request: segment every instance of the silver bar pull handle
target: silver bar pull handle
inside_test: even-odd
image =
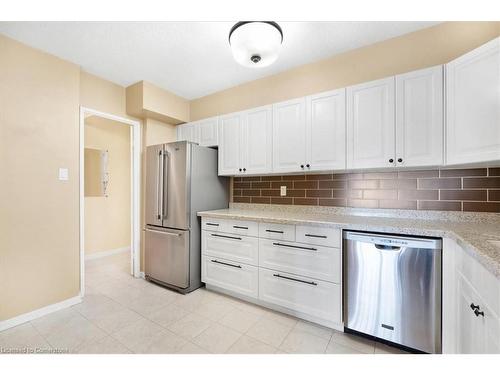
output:
[[[274,277],[276,277],[289,280],[303,283],[315,286],[317,286],[317,283],[312,281],[308,281],[295,278],[285,276],[278,274],[273,274]]]
[[[317,249],[312,247],[306,247],[294,245],[283,244],[279,243],[273,243],[274,246],[279,246],[284,247],[295,248],[300,249],[313,251],[317,251]]]
[[[243,229],[247,230],[249,228],[247,227],[234,225],[233,228],[238,229]]]
[[[158,220],[162,220],[163,212],[163,159],[162,150],[159,151],[158,160],[158,173],[157,194],[157,218]]]
[[[162,219],[166,219],[168,216],[168,153],[165,151],[163,151],[162,164],[162,171],[163,169],[162,176]]]
[[[305,234],[306,237],[321,238],[325,239],[328,237],[325,235],[319,235],[309,234]]]
[[[238,237],[229,236],[225,235],[215,234],[211,234],[211,236],[225,238],[229,239],[242,240],[242,238]]]
[[[211,226],[219,226],[219,224],[217,223],[211,223],[207,222],[206,225]]]
[[[281,234],[285,233],[283,231],[275,230],[266,229],[266,232],[273,233]]]
[[[219,264],[228,266],[236,268],[243,268],[239,265],[235,265],[223,262],[216,260],[211,260],[211,262]]]
[[[183,234],[180,233],[176,233],[163,231],[149,229],[145,229],[146,232],[150,232],[159,234],[163,234],[171,236],[179,237]]]

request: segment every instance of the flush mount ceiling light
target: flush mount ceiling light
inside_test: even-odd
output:
[[[229,35],[229,41],[234,59],[240,64],[246,67],[252,67],[252,68],[269,66],[277,60],[283,39],[283,33],[281,28],[276,22],[268,21],[242,21],[235,24],[231,29]]]

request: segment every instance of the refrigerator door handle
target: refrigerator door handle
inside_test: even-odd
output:
[[[144,229],[144,231],[167,235],[174,236],[178,237],[181,236],[181,233],[172,233],[174,232],[161,231],[149,229]]]
[[[158,160],[158,174],[157,195],[157,216],[160,221],[163,217],[163,163],[163,151],[161,150],[159,151]]]
[[[168,217],[168,192],[169,188],[168,183],[168,153],[165,149],[163,152],[162,163],[162,219],[167,219]],[[166,185],[166,190],[165,188]]]

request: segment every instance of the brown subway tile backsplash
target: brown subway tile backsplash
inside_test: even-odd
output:
[[[500,188],[500,177],[484,177],[482,178],[464,178],[464,188]]]
[[[454,189],[461,188],[462,182],[460,178],[434,178],[430,179],[418,179],[418,189]]]
[[[468,211],[500,212],[500,168],[477,168],[465,169],[456,169],[386,172],[308,174],[279,176],[266,176],[234,177],[233,182],[233,202],[251,203],[324,206],[374,208]],[[280,196],[280,186],[286,186],[288,194],[284,197]]]

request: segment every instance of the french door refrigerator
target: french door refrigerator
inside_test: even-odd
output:
[[[205,210],[227,208],[229,199],[229,189],[228,178],[217,176],[217,150],[200,146],[194,143],[184,141],[150,146],[146,150],[145,259],[145,276],[148,280],[183,293],[187,293],[201,286],[201,238],[200,222],[196,212]]]

